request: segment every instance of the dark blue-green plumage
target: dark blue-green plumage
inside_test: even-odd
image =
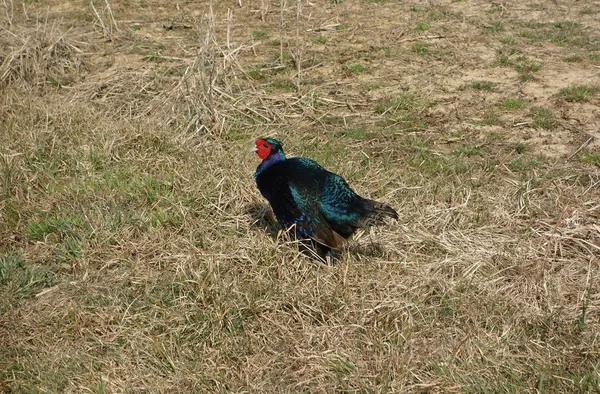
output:
[[[355,193],[341,176],[326,170],[313,160],[302,158],[286,158],[280,142],[270,138],[257,139],[257,150],[263,161],[256,170],[255,177],[259,191],[269,202],[280,225],[285,229],[292,227],[298,239],[311,239],[328,248],[335,249],[340,248],[344,239],[349,237],[359,228],[363,228],[382,223],[385,216],[398,218],[396,211],[388,205],[364,198]]]

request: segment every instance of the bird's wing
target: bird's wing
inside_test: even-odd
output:
[[[295,194],[294,199],[302,211],[319,220],[318,227],[327,227],[327,230],[339,235],[342,239],[348,237],[359,227],[358,222],[364,210],[362,199],[353,191],[342,177],[326,170],[313,160],[302,158],[288,159],[289,165],[294,167],[294,176],[289,178],[289,184]]]
[[[342,177],[336,174],[328,173],[325,178],[322,190],[322,196],[320,202],[321,210],[326,219],[335,226],[352,226],[356,224],[362,212],[362,207],[360,203],[363,200],[353,191]]]
[[[312,185],[305,182],[290,182],[289,186],[291,194],[296,205],[297,209],[291,212],[295,217],[295,225],[301,230],[305,230],[307,236],[322,244],[331,248],[338,249],[343,245],[344,238],[334,230],[328,221],[324,216],[319,203],[320,195],[317,188]]]

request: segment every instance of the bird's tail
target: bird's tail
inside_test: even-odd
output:
[[[364,199],[367,207],[366,214],[360,219],[359,223],[360,227],[366,228],[371,226],[383,224],[385,217],[390,217],[394,219],[398,219],[398,214],[390,205],[376,201],[372,200]]]

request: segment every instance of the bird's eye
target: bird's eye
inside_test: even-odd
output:
[[[266,143],[264,144],[263,145],[264,148],[268,148],[268,146]]]

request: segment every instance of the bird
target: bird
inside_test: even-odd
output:
[[[398,220],[398,213],[388,204],[362,197],[353,190],[342,176],[327,170],[312,159],[300,157],[286,157],[282,142],[272,138],[257,138],[252,149],[262,161],[258,166],[254,175],[258,190],[269,203],[281,227],[285,230],[289,229],[298,241],[310,243],[321,257],[332,255],[335,256],[346,240],[354,234],[357,230],[384,223],[385,216]]]

